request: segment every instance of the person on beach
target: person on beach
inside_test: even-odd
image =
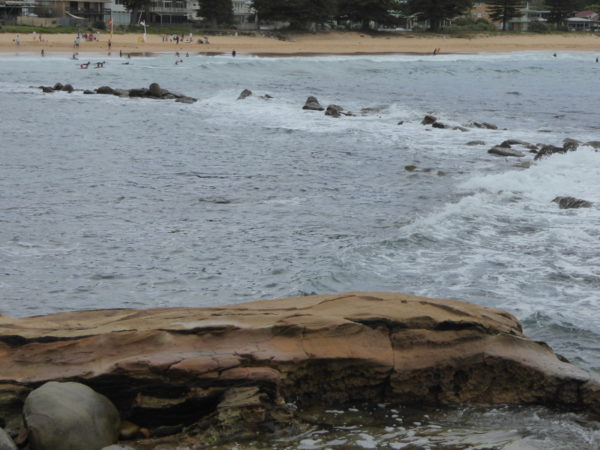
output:
[[[232,57],[235,57],[236,55],[236,50],[234,50],[236,49],[232,50]]]
[[[44,49],[41,49],[41,56],[44,57],[45,55],[45,53]]]
[[[110,52],[112,44],[110,38],[107,43],[108,51]]]
[[[14,40],[14,41],[16,45],[16,46],[20,46],[20,37],[21,36],[17,35]]]

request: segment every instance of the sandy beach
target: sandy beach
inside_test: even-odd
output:
[[[194,36],[195,43],[186,43],[162,42],[161,35],[149,35],[144,43],[140,34],[114,34],[111,40],[111,52],[113,56],[119,52],[136,54],[153,53],[187,52],[191,54],[204,53],[229,53],[235,49],[238,54],[281,55],[341,54],[432,53],[435,48],[439,48],[441,54],[459,53],[507,52],[534,50],[539,51],[600,51],[600,37],[592,34],[522,35],[490,36],[482,36],[471,38],[461,38],[427,35],[422,37],[414,34],[370,36],[358,33],[293,34],[286,40],[280,40],[272,37],[254,36],[209,36],[209,44],[196,44],[199,35]],[[0,53],[7,55],[41,53],[42,48],[46,56],[54,54],[69,54],[77,50],[82,55],[87,53],[96,54],[109,54],[108,43],[109,35],[104,33],[100,35],[97,41],[88,42],[82,40],[79,48],[75,49],[73,44],[75,36],[70,34],[45,34],[41,42],[31,34],[20,35],[20,46],[15,43],[16,34],[2,33],[0,37]]]

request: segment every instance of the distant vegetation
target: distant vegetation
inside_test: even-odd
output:
[[[9,33],[26,34],[36,32],[36,33],[47,34],[72,33],[77,33],[78,29],[75,27],[60,26],[58,27],[43,27],[39,26],[19,25],[4,25],[0,27],[0,32]]]

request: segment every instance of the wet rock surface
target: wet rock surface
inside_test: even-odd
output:
[[[588,201],[568,196],[560,196],[553,199],[552,201],[558,204],[560,209],[583,208],[589,208],[593,206],[593,203]]]
[[[151,83],[148,88],[137,88],[129,89],[113,88],[109,86],[101,86],[93,90],[86,89],[80,92],[88,95],[92,94],[113,95],[121,97],[162,99],[169,100],[175,100],[176,102],[190,104],[195,103],[198,99],[163,89],[156,83]],[[43,86],[38,87],[45,93],[51,93],[61,91],[71,93],[77,91],[71,84],[66,84],[56,83],[53,87]]]
[[[317,98],[313,96],[309,96],[306,101],[302,109],[309,110],[321,111],[325,110],[325,109],[319,102]]]
[[[600,413],[600,380],[560,358],[544,344],[526,339],[516,318],[505,312],[458,301],[431,299],[396,293],[348,293],[252,302],[216,308],[123,309],[74,312],[27,318],[0,317],[0,361],[5,395],[0,396],[0,418],[14,424],[20,398],[43,382],[77,380],[110,398],[123,419],[132,423],[122,435],[155,439],[175,434],[182,439],[217,441],[279,431],[298,431],[304,426],[297,412],[310,405],[337,405],[360,401],[413,405],[500,404],[541,404],[566,409]]]

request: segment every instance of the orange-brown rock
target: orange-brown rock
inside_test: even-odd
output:
[[[299,405],[361,401],[394,402],[406,404],[492,404],[503,403],[536,404],[600,413],[600,379],[556,356],[547,345],[526,339],[516,318],[504,312],[459,301],[438,300],[393,293],[346,293],[264,301],[209,308],[124,309],[71,312],[26,318],[0,317],[0,416],[8,425],[17,423],[20,403],[30,390],[44,382],[72,380],[84,383],[112,399],[123,417],[156,435],[177,433],[184,425],[217,439],[226,434],[252,434],[295,423],[293,411],[285,405],[294,400]]]

